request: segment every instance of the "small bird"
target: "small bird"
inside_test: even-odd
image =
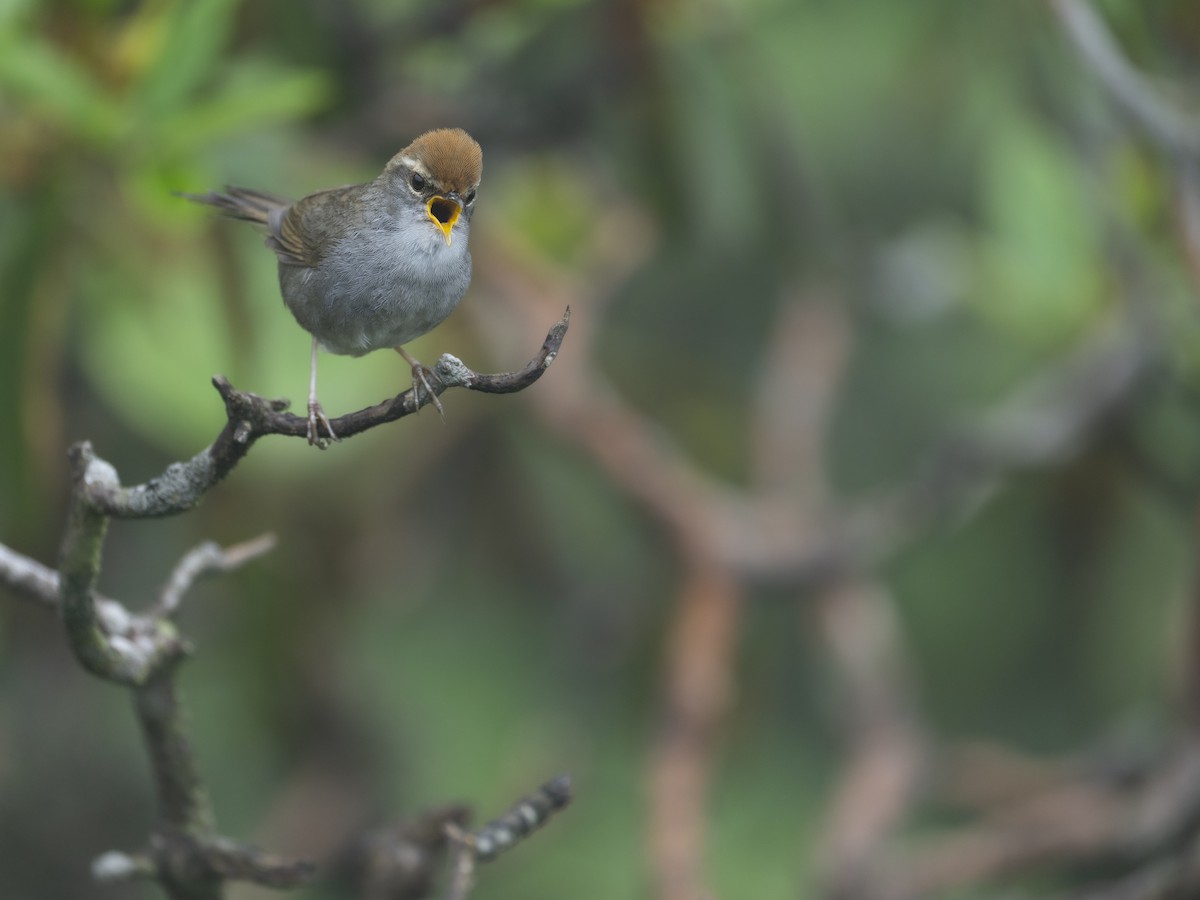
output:
[[[308,442],[321,443],[321,427],[329,438],[338,439],[316,396],[317,348],[356,357],[381,348],[394,348],[411,367],[415,393],[423,387],[440,413],[443,407],[426,380],[427,369],[401,346],[436,327],[455,309],[470,283],[469,227],[482,174],[482,151],[477,142],[461,129],[438,129],[424,133],[393,157],[374,181],[316,192],[294,202],[263,192],[235,187],[199,195],[181,194],[188,199],[215,207],[228,216],[267,227],[266,245],[277,254],[282,300],[312,338],[308,415]]]

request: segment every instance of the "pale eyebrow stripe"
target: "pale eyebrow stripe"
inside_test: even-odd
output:
[[[400,157],[401,162],[424,176],[428,178],[432,177],[426,167],[418,159],[407,156]]]

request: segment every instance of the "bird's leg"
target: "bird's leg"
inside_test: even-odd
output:
[[[314,335],[312,342],[310,369],[310,381],[308,403],[308,427],[307,438],[310,445],[322,445],[323,439],[319,433],[318,421],[323,426],[329,437],[336,441],[340,440],[333,430],[330,421],[317,400],[316,381],[317,359],[319,344],[318,340]]]
[[[429,397],[432,404],[437,409],[444,422],[444,409],[437,395],[432,389],[426,377],[427,372],[432,373],[427,367],[413,357],[400,345],[393,348],[400,354],[411,367],[413,381],[414,399],[414,409],[420,409],[420,388],[424,388]]]

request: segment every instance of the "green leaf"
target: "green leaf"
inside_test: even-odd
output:
[[[156,60],[147,69],[137,89],[137,105],[142,116],[150,121],[179,107],[208,79],[218,70],[223,47],[232,25],[237,0],[191,0],[177,5]]]
[[[32,6],[31,0],[0,0],[0,29],[13,29],[30,10]]]
[[[249,129],[296,120],[322,108],[331,96],[329,84],[324,74],[314,71],[265,70],[259,66],[242,66],[210,101],[190,104],[160,122],[159,148],[166,153],[185,153],[225,136]]]
[[[2,33],[0,37],[0,90],[5,90],[21,101],[34,113],[50,119],[74,133],[102,142],[112,141],[121,132],[123,116],[117,104],[97,86],[92,77],[73,60],[59,52],[54,46],[33,35]]]
[[[81,293],[81,314],[86,325],[81,349],[84,367],[96,388],[126,420],[179,454],[204,445],[221,425],[221,411],[212,404],[211,374],[230,370],[230,346],[220,304],[216,300],[215,276],[198,261],[190,267],[182,260],[173,260],[174,264],[136,280],[134,289],[144,296],[129,300],[129,275],[98,266],[87,275]]]
[[[983,170],[982,203],[990,232],[981,249],[980,310],[996,324],[1034,341],[1054,343],[1071,336],[1087,323],[1101,301],[1099,238],[1076,161],[1035,124],[1015,116],[1003,130],[998,128]]]

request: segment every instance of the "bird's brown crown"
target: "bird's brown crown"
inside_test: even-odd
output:
[[[465,193],[480,183],[482,169],[482,151],[478,143],[461,129],[438,129],[424,133],[397,154],[389,164],[388,168],[398,164],[406,164],[430,178],[440,189],[449,192]]]

